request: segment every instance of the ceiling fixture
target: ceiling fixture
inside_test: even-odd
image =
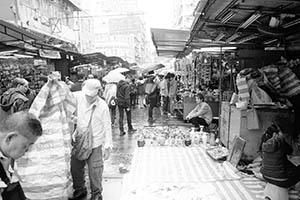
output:
[[[257,34],[252,34],[254,35],[250,35],[241,39],[238,41],[236,42],[239,44],[252,40],[257,38],[260,36]]]
[[[226,38],[226,43],[227,43],[231,42],[239,37],[240,37],[240,33],[235,33],[232,35],[227,39]]]
[[[216,38],[215,37],[214,41],[219,41],[224,37],[227,35],[223,32],[220,32]]]
[[[238,13],[231,11],[221,19],[221,23],[224,24],[226,23],[231,19]]]
[[[278,27],[280,23],[280,20],[276,17],[273,16],[273,18],[272,16],[269,23],[269,27],[274,28]]]
[[[275,42],[279,39],[272,39],[268,41],[265,41],[264,44],[267,45]]]
[[[235,50],[238,48],[236,47],[204,47],[206,48],[194,49],[193,48],[193,52],[215,52],[213,51],[217,52],[220,52],[222,49],[222,51],[231,50]]]
[[[255,21],[259,18],[260,18],[262,14],[259,12],[257,12],[255,13],[247,19],[244,23],[239,26],[239,28],[241,28],[245,29],[249,26]]]
[[[281,26],[284,28],[288,28],[292,26],[296,25],[300,23],[300,18],[299,18],[295,20],[294,20],[283,25]]]

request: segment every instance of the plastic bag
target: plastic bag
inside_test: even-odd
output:
[[[260,128],[259,123],[259,121],[256,109],[255,108],[251,108],[253,109],[247,110],[247,126],[248,130],[256,130]]]

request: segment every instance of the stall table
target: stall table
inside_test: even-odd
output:
[[[277,115],[284,116],[288,120],[293,120],[294,115],[291,109],[283,108],[275,106],[255,106],[259,121],[259,129],[253,130],[249,130],[247,127],[247,110],[241,110],[232,105],[229,105],[229,102],[222,102],[221,114],[220,125],[220,139],[223,144],[230,150],[233,145],[234,137],[239,136],[246,140],[246,144],[244,150],[244,159],[249,160],[255,159],[258,155],[259,146],[261,141],[261,137],[268,127],[272,124]]]
[[[211,159],[207,154],[204,148],[200,147],[145,147],[141,148],[136,148],[134,154],[130,172],[123,178],[123,186],[121,200],[159,200],[183,200],[199,199],[210,200],[238,200],[243,199],[252,200],[256,199],[253,195],[249,193],[245,187],[241,182],[241,177],[228,162],[218,162]]]

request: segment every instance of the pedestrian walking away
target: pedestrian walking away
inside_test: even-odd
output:
[[[130,95],[130,91],[129,80],[123,81],[125,80],[120,80],[117,86],[117,102],[119,113],[119,124],[120,136],[124,136],[126,133],[124,130],[124,126],[123,122],[124,118],[124,110],[126,113],[128,129],[128,132],[131,133],[135,132],[137,130],[133,128],[131,120],[131,108]]]

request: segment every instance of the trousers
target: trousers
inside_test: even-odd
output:
[[[86,164],[88,165],[88,172],[90,183],[91,192],[92,196],[94,196],[98,194],[101,194],[103,189],[102,186],[102,176],[104,167],[103,164],[102,146],[93,149],[91,154],[89,158],[86,160],[79,160],[75,157],[72,154],[71,159],[71,174],[73,181],[73,187],[75,191],[79,191],[86,190],[85,181],[84,169]]]
[[[121,133],[124,132],[124,126],[123,122],[124,118],[124,111],[126,112],[127,120],[128,127],[129,131],[131,129],[133,129],[131,121],[131,110],[128,111],[126,107],[120,106],[118,106],[119,114],[119,129]]]

